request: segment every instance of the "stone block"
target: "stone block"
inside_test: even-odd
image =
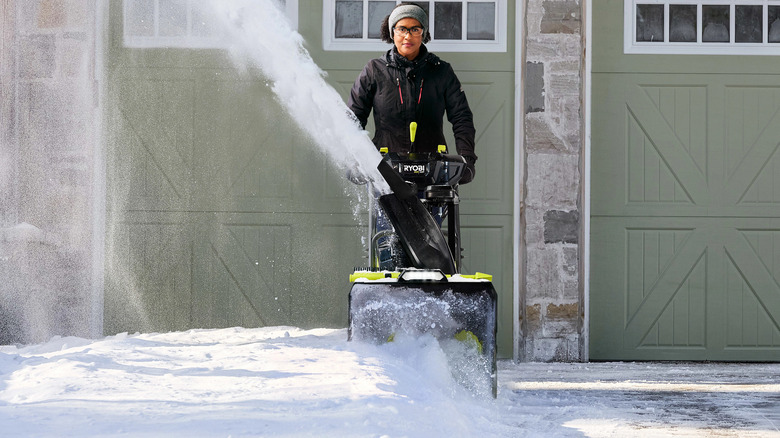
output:
[[[40,82],[31,82],[20,87],[20,106],[18,110],[22,118],[19,128],[19,137],[20,149],[25,149],[46,154],[49,159],[55,160],[62,154],[83,150],[90,138],[92,113],[91,102],[92,94],[90,90],[81,88],[84,84],[78,80],[67,84],[63,83],[51,84]]]
[[[546,307],[545,318],[546,321],[572,320],[576,321],[578,316],[578,303],[569,303],[567,304],[550,304]]]
[[[569,346],[566,338],[533,338],[526,341],[526,359],[530,361],[549,362],[565,362],[569,361]]]
[[[542,332],[541,305],[539,304],[533,304],[535,305],[526,306],[526,312],[525,316],[526,324],[526,336],[541,336]]]
[[[546,61],[547,71],[552,75],[580,75],[583,60],[578,58],[569,58],[567,59]]]
[[[580,33],[581,25],[581,6],[577,0],[545,0],[542,5],[544,10],[540,25],[540,32],[551,34],[576,34]]]
[[[579,99],[580,93],[580,73],[578,69],[573,71],[559,72],[551,73],[549,76],[549,81],[548,88],[551,95],[557,98],[568,97],[574,97]]]
[[[562,267],[563,273],[573,279],[577,278],[579,267],[579,247],[564,247],[563,250]]]
[[[68,33],[63,36],[61,41],[58,59],[59,57],[60,76],[68,78],[72,77],[85,78],[89,78],[89,43],[88,45],[86,34],[82,33]]]
[[[548,113],[538,113],[534,114],[527,114],[525,120],[525,133],[526,139],[525,143],[526,149],[529,153],[568,153],[572,148],[565,143],[563,137],[553,132],[551,124],[549,120]]]
[[[529,35],[526,41],[526,60],[536,62],[556,62],[581,61],[583,53],[581,39],[580,35],[550,34],[540,34],[538,35]]]
[[[95,2],[91,0],[65,0],[64,5],[63,5],[66,12],[66,27],[73,29],[86,29],[91,21],[91,19],[95,14]]]
[[[526,113],[540,112],[544,111],[545,107],[544,68],[544,64],[540,62],[526,62],[525,85],[525,101]]]
[[[551,303],[546,306],[543,318],[543,335],[546,337],[552,337],[557,338],[577,334],[579,317],[578,311],[579,307],[578,303],[558,304]]]
[[[579,282],[578,278],[572,279],[563,279],[563,288],[562,299],[568,301],[579,301],[581,298],[581,294]]]
[[[31,79],[52,78],[56,69],[56,44],[54,35],[46,35],[38,34],[20,38],[19,51],[20,72],[23,79]]]
[[[42,29],[60,28],[65,26],[66,22],[67,13],[64,0],[39,0],[36,24],[37,28]]]
[[[532,154],[528,154],[527,161],[527,179],[526,183],[527,191],[526,205],[547,210],[555,209],[564,210],[573,210],[577,208],[577,201],[579,197],[579,185],[580,181],[579,164],[579,155]]]
[[[545,337],[536,337],[526,339],[525,348],[525,360],[529,361],[546,362],[573,362],[581,360],[579,344],[580,339],[579,335],[564,336],[551,338]]]
[[[579,213],[577,210],[569,211],[549,210],[544,215],[544,239],[545,243],[564,243],[577,244],[579,233]]]
[[[526,229],[525,236],[526,246],[532,248],[541,249],[545,248],[544,239],[543,235],[544,231],[543,215],[544,211],[533,207],[527,207],[524,211],[526,221]]]
[[[581,99],[579,95],[564,96],[552,94],[547,97],[548,109],[546,113],[549,117],[551,128],[565,143],[571,152],[577,152],[580,148],[580,141],[579,137],[581,129]]]
[[[89,271],[90,258],[88,253],[73,252],[47,238],[43,243],[37,236],[30,240],[19,239],[10,241],[4,240],[0,246],[0,271],[4,280],[0,288],[0,320],[10,320],[12,324],[0,324],[0,342],[7,343],[21,342],[26,343],[43,342],[56,335],[90,336],[84,321],[89,320],[90,306],[88,295],[91,289]]]
[[[561,297],[561,291],[562,281],[560,275],[559,257],[557,248],[549,248],[539,249],[528,247],[526,255],[526,297],[528,303],[535,303],[552,300],[559,300]]]

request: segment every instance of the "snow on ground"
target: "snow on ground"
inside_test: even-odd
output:
[[[0,436],[148,436],[411,437],[617,436],[780,436],[780,368],[777,364],[735,365],[685,364],[514,364],[506,361],[500,365],[498,399],[472,394],[450,378],[446,357],[434,339],[404,340],[377,346],[347,341],[344,329],[303,330],[287,327],[251,329],[233,328],[157,334],[118,335],[95,341],[76,338],[56,338],[41,345],[0,347]]]

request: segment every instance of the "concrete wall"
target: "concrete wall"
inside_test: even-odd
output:
[[[582,110],[581,70],[583,59],[581,0],[526,0],[525,112],[524,119],[526,163],[525,224],[526,254],[525,296],[521,297],[521,311],[524,349],[520,356],[527,361],[577,361],[583,359],[583,306],[580,264],[580,203],[582,134]]]
[[[0,79],[2,130],[0,137],[0,191],[4,194],[0,200],[0,275],[3,279],[0,286],[0,343],[41,341],[58,334],[85,336],[98,334],[85,321],[94,320],[93,259],[93,216],[97,104],[95,69],[95,0],[2,0],[2,22],[0,50]]]

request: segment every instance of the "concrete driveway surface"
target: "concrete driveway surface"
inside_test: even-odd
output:
[[[780,364],[770,363],[619,362],[601,363],[521,363],[501,362],[499,366],[500,405],[508,407],[501,415],[501,422],[529,432],[524,436],[652,437],[780,437]]]

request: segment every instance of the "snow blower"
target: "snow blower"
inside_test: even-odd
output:
[[[433,336],[447,353],[452,374],[462,385],[479,391],[490,390],[495,398],[497,389],[496,370],[497,296],[490,274],[464,275],[460,273],[461,253],[458,185],[466,162],[461,155],[446,154],[446,146],[440,146],[438,152],[398,154],[382,150],[384,158],[377,167],[393,192],[378,196],[369,221],[369,267],[356,269],[350,277],[352,285],[349,297],[349,339],[375,343],[392,342],[402,336],[408,337]],[[416,125],[412,124],[410,131],[413,146]]]

